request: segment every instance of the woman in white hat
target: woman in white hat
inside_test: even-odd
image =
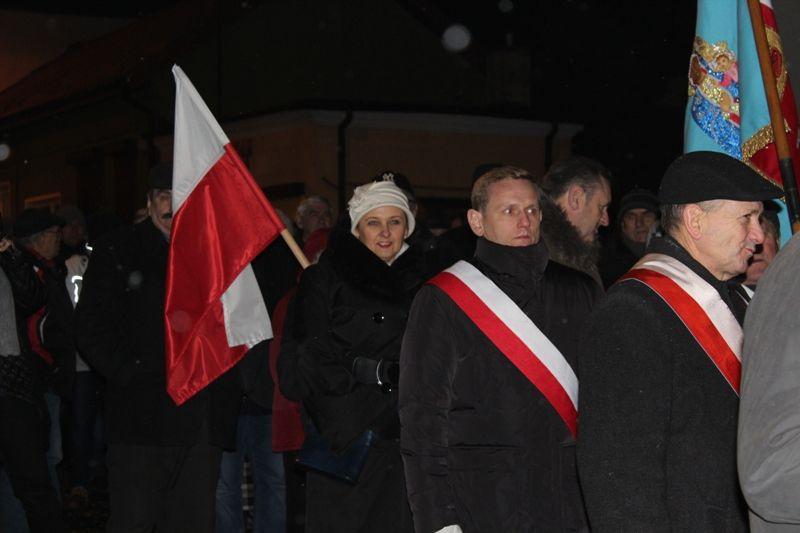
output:
[[[278,365],[281,391],[291,399],[302,401],[311,431],[299,460],[309,468],[306,501],[306,532],[413,532],[399,446],[399,421],[397,410],[398,360],[410,304],[419,286],[428,278],[421,253],[404,241],[414,229],[414,219],[404,193],[389,178],[357,187],[348,205],[349,218],[332,231],[327,249],[317,264],[305,270],[287,324]],[[340,464],[323,468],[310,452],[314,449],[326,458],[338,457]]]

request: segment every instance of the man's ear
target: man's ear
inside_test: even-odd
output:
[[[473,209],[469,209],[467,213],[467,219],[470,227],[473,233],[479,237],[484,235],[483,220],[482,214],[478,211]]]
[[[146,210],[148,215],[150,215],[152,211],[151,210],[152,202],[150,193],[149,192],[146,196]]]
[[[702,236],[705,225],[705,213],[699,205],[695,204],[686,204],[681,215],[684,230],[692,239],[698,239]]]
[[[566,190],[566,203],[570,211],[581,211],[586,203],[587,197],[586,191],[580,184],[573,184]]]

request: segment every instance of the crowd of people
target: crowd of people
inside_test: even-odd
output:
[[[152,168],[146,210],[136,222],[93,236],[79,208],[22,211],[0,245],[0,530],[11,533],[69,531],[63,509],[89,506],[93,476],[107,477],[109,500],[108,532],[374,532],[461,533],[507,531],[767,531],[800,522],[796,500],[798,408],[794,299],[800,249],[794,241],[779,254],[780,228],[772,201],[784,192],[739,161],[719,153],[695,152],[678,157],[665,172],[658,193],[637,187],[623,194],[611,218],[612,175],[600,162],[576,155],[555,163],[542,177],[503,163],[483,165],[473,173],[469,210],[451,223],[443,213],[425,213],[407,177],[386,171],[355,189],[339,219],[324,196],[305,197],[290,222],[311,266],[302,271],[285,242],[275,241],[252,262],[271,319],[275,337],[252,347],[239,363],[179,407],[166,392],[163,312],[172,212],[172,171],[169,162]]]

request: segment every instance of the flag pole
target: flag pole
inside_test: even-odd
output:
[[[784,125],[784,119],[776,86],[776,79],[774,74],[759,0],[748,0],[748,5],[761,72],[769,109],[771,124],[777,152],[780,172],[784,190],[787,208],[793,234],[800,231],[800,204],[791,153]]]
[[[300,264],[303,269],[305,269],[311,264],[296,241],[287,228],[284,228],[280,233],[281,236],[287,244],[297,260]]]

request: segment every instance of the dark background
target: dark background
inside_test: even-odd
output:
[[[585,125],[575,140],[574,152],[595,157],[610,167],[615,177],[615,197],[635,185],[656,188],[664,167],[681,151],[683,112],[686,100],[686,72],[694,28],[695,6],[691,1],[665,2],[645,2],[630,0],[477,0],[398,0],[399,4],[435,34],[440,35],[450,24],[461,23],[469,29],[473,38],[470,47],[459,55],[472,65],[485,70],[487,57],[497,52],[512,50],[527,54],[529,63],[521,72],[528,93],[526,102],[491,103],[480,108],[470,104],[466,110],[458,101],[450,105],[432,104],[432,108],[526,118],[552,122],[571,122]],[[0,8],[47,13],[135,19],[152,14],[178,2],[145,0],[116,0],[112,2],[14,1],[0,2]],[[381,103],[377,107],[404,108],[403,96]],[[269,0],[245,0],[238,7],[246,9],[248,4],[269,5]],[[359,104],[359,94],[351,94],[348,99]],[[374,102],[360,102],[365,107],[375,107]],[[350,66],[357,72],[358,64]],[[369,24],[368,19],[357,23]]]

